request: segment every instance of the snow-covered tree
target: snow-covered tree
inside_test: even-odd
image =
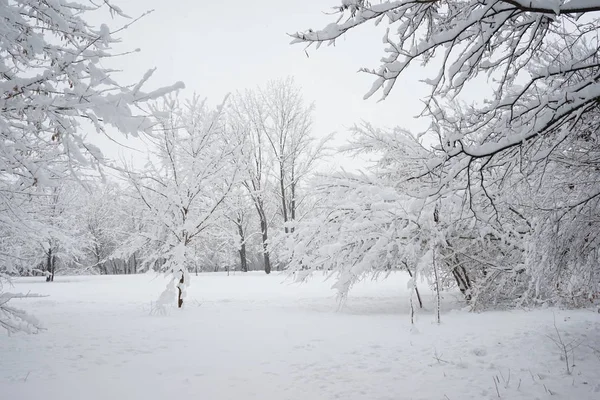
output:
[[[94,2],[34,1],[16,0],[0,2],[2,44],[0,50],[0,208],[3,212],[0,221],[0,230],[7,233],[15,240],[23,240],[31,230],[38,232],[32,225],[25,209],[31,197],[48,195],[58,183],[69,178],[78,178],[83,168],[97,168],[104,162],[100,150],[86,141],[84,136],[90,131],[105,132],[105,128],[109,126],[124,134],[135,135],[151,128],[149,119],[134,112],[146,102],[182,87],[182,83],[150,91],[141,90],[152,74],[153,70],[148,71],[139,82],[123,84],[116,80],[116,71],[102,66],[102,61],[121,55],[112,50],[112,46],[119,41],[117,34],[134,21],[110,1]],[[95,28],[86,21],[88,15],[103,11],[124,21],[122,28],[110,29],[106,23]],[[36,267],[31,259],[10,253],[4,253],[2,258],[11,260],[1,266],[3,275],[17,263],[27,271]]]
[[[120,260],[123,266],[123,272],[127,274],[138,273],[144,269],[143,260],[154,250],[138,244],[134,247],[139,250],[131,250],[130,247],[132,238],[142,241],[146,233],[150,228],[152,221],[146,218],[147,212],[146,206],[140,202],[135,188],[129,186],[119,190],[118,201],[118,209],[116,214],[119,221],[120,233],[112,233],[119,238],[119,244],[115,249],[111,256],[112,260]]]
[[[478,230],[489,229],[495,242],[504,244],[485,254],[489,264],[481,263],[478,290],[486,289],[486,303],[505,298],[517,303],[540,300],[561,301],[576,305],[595,297],[600,290],[600,278],[598,246],[592,231],[597,231],[600,201],[597,118],[600,93],[597,29],[600,6],[597,2],[574,0],[539,1],[505,0],[429,1],[409,0],[374,2],[344,1],[336,9],[340,18],[323,29],[294,34],[294,43],[332,43],[346,32],[369,22],[389,24],[384,39],[386,54],[379,69],[363,68],[376,79],[366,98],[380,91],[383,98],[389,96],[399,78],[415,72],[413,65],[428,65],[431,76],[418,76],[431,90],[425,101],[424,117],[432,119],[431,126],[424,138],[432,144],[431,152],[424,159],[423,167],[404,178],[406,182],[417,182],[425,188],[410,193],[415,197],[448,201],[448,197],[459,196],[464,207],[447,216],[452,221],[469,216]],[[499,258],[492,269],[488,256],[496,252]],[[490,88],[475,93],[474,86]],[[468,98],[472,105],[460,105]]]
[[[339,300],[344,300],[353,284],[368,274],[407,268],[408,262],[413,265],[408,253],[400,254],[397,242],[403,238],[409,241],[418,240],[414,232],[419,225],[408,217],[402,199],[394,189],[364,175],[358,176],[345,174],[323,178],[316,186],[315,191],[320,200],[316,215],[298,224],[293,234],[288,237],[288,255],[290,262],[289,268],[296,273],[298,279],[304,279],[315,271],[325,271],[337,277],[334,287],[338,292]],[[403,232],[410,230],[410,235]]]
[[[133,237],[130,243],[120,252],[124,254],[144,250],[145,254],[143,265],[148,268],[157,268],[172,276],[171,282],[160,303],[174,295],[177,286],[178,307],[182,306],[186,288],[189,283],[188,273],[196,260],[194,245],[204,239],[217,220],[225,199],[237,182],[237,165],[234,161],[238,155],[238,148],[232,145],[224,134],[223,123],[223,104],[211,112],[203,100],[195,97],[182,106],[177,99],[170,99],[155,108],[157,125],[150,137],[153,145],[152,156],[142,171],[127,171],[128,181],[134,188],[141,203],[146,209],[146,230]]]
[[[133,112],[134,107],[182,86],[182,83],[149,92],[141,90],[152,74],[152,69],[135,85],[121,85],[115,80],[113,71],[102,66],[101,61],[115,56],[110,47],[119,41],[105,24],[94,28],[86,22],[85,15],[100,8],[108,8],[113,15],[129,19],[118,7],[107,1],[99,3],[35,2],[19,0],[1,3],[0,8],[4,21],[0,30],[3,41],[0,60],[1,74],[0,126],[3,133],[3,145],[0,150],[0,163],[3,180],[17,180],[22,188],[49,184],[51,180],[59,178],[56,171],[48,168],[59,155],[66,155],[68,160],[86,164],[97,164],[102,158],[99,150],[83,140],[88,126],[82,126],[82,121],[90,122],[95,130],[103,132],[107,124],[124,133],[134,135],[150,127],[150,120]]]
[[[269,227],[271,223],[273,214],[270,210],[274,208],[269,195],[273,184],[269,178],[274,166],[272,153],[268,150],[268,138],[263,128],[264,120],[264,111],[258,95],[254,92],[248,90],[243,93],[239,93],[233,97],[228,112],[227,124],[228,136],[232,137],[233,145],[240,148],[241,159],[239,159],[241,184],[246,189],[256,211],[260,225],[262,244],[263,265],[265,273],[270,274],[272,266],[272,262],[269,246]]]
[[[35,220],[40,228],[40,234],[42,238],[41,247],[44,252],[45,264],[44,269],[49,282],[53,281],[57,267],[78,264],[83,256],[83,249],[89,240],[78,216],[81,211],[81,188],[73,185],[77,184],[72,182],[68,185],[64,183],[59,186],[50,188],[47,196],[40,197],[43,201],[38,210],[34,211],[36,215]]]
[[[87,271],[96,271],[103,274],[120,272],[114,268],[117,260],[113,256],[119,245],[130,232],[126,232],[124,221],[132,217],[123,212],[122,191],[116,184],[109,182],[100,182],[89,186],[89,192],[83,201],[81,213],[85,232],[88,238],[88,244],[85,250],[88,260]],[[109,268],[110,263],[113,267]]]
[[[315,271],[323,270],[336,278],[335,288],[342,302],[355,282],[370,276],[386,276],[393,271],[407,272],[413,279],[427,279],[437,292],[449,287],[457,287],[472,305],[502,303],[515,285],[504,285],[515,281],[507,279],[501,282],[497,275],[511,262],[521,260],[524,248],[520,242],[522,235],[509,229],[516,225],[513,220],[503,229],[476,219],[466,213],[461,193],[447,191],[436,197],[418,197],[418,193],[436,188],[436,182],[415,181],[406,179],[422,169],[431,151],[424,147],[409,133],[401,130],[387,131],[366,125],[354,127],[355,136],[348,147],[353,151],[378,153],[379,160],[368,173],[359,175],[344,173],[321,177],[314,188],[318,200],[316,212],[298,224],[295,232],[288,240],[284,254],[291,260],[289,267],[299,280],[305,279]]]
[[[257,90],[257,115],[260,126],[268,143],[267,148],[271,150],[274,157],[275,166],[274,171],[274,179],[277,183],[277,194],[280,198],[280,210],[286,233],[293,231],[293,224],[297,217],[298,210],[304,199],[305,195],[301,193],[302,185],[314,170],[316,163],[325,155],[327,142],[331,139],[331,134],[318,140],[312,135],[312,115],[314,111],[314,104],[305,104],[301,91],[292,78],[288,77],[284,80],[269,81],[265,87]]]
[[[35,295],[19,293],[13,293],[3,290],[3,281],[0,279],[0,327],[6,330],[8,334],[20,332],[35,333],[42,329],[42,325],[38,319],[32,315],[20,309],[16,308],[9,304],[9,301],[13,299],[21,299],[33,297],[40,297]]]
[[[59,268],[71,268],[75,265],[80,265],[88,239],[80,217],[85,189],[78,183],[65,180],[52,187],[40,188],[26,199],[22,194],[17,195],[22,201],[18,205],[18,221],[12,221],[12,225],[5,225],[6,232],[2,241],[2,252],[4,256],[3,269],[6,273],[13,275],[27,275],[33,272],[45,274],[47,281],[53,281],[55,273]]]
[[[306,104],[300,89],[291,77],[285,79],[270,81],[263,87],[237,94],[229,110],[229,126],[232,133],[244,147],[246,158],[243,162],[246,179],[243,184],[253,202],[259,218],[263,243],[265,271],[270,271],[273,263],[273,242],[278,240],[279,231],[269,234],[269,227],[274,223],[278,226],[281,220],[281,231],[285,233],[293,232],[294,226],[307,195],[304,185],[314,171],[317,164],[327,153],[327,144],[331,137],[331,134],[319,140],[312,135],[312,124],[314,105]],[[270,212],[274,207],[277,211]]]
[[[254,232],[251,227],[252,217],[252,212],[253,204],[242,185],[233,189],[231,194],[228,198],[225,206],[227,209],[224,214],[224,217],[228,223],[231,240],[234,244],[233,248],[236,248],[239,256],[239,270],[243,272],[248,272],[249,248],[251,243],[250,239]]]

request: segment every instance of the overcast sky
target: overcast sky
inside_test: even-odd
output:
[[[335,20],[336,15],[326,15],[340,0],[222,0],[218,1],[174,0],[114,0],[132,18],[153,8],[153,12],[120,34],[124,44],[119,50],[141,48],[140,52],[115,60],[113,65],[125,71],[118,77],[122,83],[138,80],[148,68],[158,67],[149,85],[153,87],[184,81],[186,88],[182,96],[188,96],[194,92],[209,99],[210,104],[218,104],[227,93],[264,84],[267,80],[292,76],[302,88],[306,100],[316,102],[314,135],[325,135],[334,131],[338,133],[336,143],[342,143],[347,136],[347,127],[364,119],[378,126],[398,126],[418,130],[422,129],[427,125],[413,119],[421,110],[421,99],[426,95],[426,87],[418,81],[420,76],[418,67],[398,82],[392,94],[384,102],[378,102],[379,94],[368,100],[362,100],[373,81],[373,77],[356,71],[361,67],[378,68],[380,58],[384,55],[382,37],[386,26],[375,27],[371,24],[351,32],[337,42],[335,47],[308,48],[308,58],[303,44],[290,45],[291,38],[286,34],[298,31],[321,28]],[[104,147],[106,154],[115,157],[115,147]],[[119,18],[110,25],[121,24],[125,21]]]

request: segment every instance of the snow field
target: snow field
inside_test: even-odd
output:
[[[18,300],[14,304],[36,314],[48,329],[37,335],[0,335],[0,391],[2,399],[88,400],[129,399],[253,399],[270,400],[293,399],[517,399],[600,399],[600,315],[594,310],[543,310],[471,313],[458,309],[458,296],[446,293],[441,325],[435,324],[431,291],[422,288],[428,310],[419,312],[416,329],[411,329],[408,307],[407,276],[397,274],[384,281],[361,281],[351,292],[346,306],[339,312],[331,284],[318,275],[303,285],[290,282],[285,275],[257,273],[231,275],[207,273],[192,277],[184,310],[170,309],[166,316],[150,315],[152,303],[167,283],[163,275],[57,277],[54,283],[43,282],[43,278],[18,278],[12,291],[38,293],[49,297]],[[556,338],[554,320],[564,343],[575,345],[573,374],[568,374],[558,346],[549,338]]]

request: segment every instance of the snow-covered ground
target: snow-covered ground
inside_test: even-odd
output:
[[[208,274],[193,276],[185,310],[171,309],[166,316],[150,315],[151,305],[165,286],[165,278],[148,274],[133,276],[57,277],[56,283],[45,283],[42,278],[17,280],[12,291],[45,294],[50,297],[16,300],[15,305],[37,314],[47,329],[38,335],[0,335],[0,399],[23,400],[217,399],[306,400],[331,399],[456,399],[600,399],[600,315],[594,309],[571,311],[554,309],[476,313],[459,310],[452,295],[446,295],[441,325],[436,325],[432,311],[419,312],[416,331],[410,325],[406,277],[400,274],[380,282],[360,282],[352,292],[345,308],[338,312],[330,282],[322,282],[321,276],[301,286],[287,281],[284,275],[256,273],[230,275]],[[566,373],[566,364],[552,338],[557,339],[554,320],[565,344],[575,344],[572,375]],[[432,310],[431,297],[427,295],[427,309]]]

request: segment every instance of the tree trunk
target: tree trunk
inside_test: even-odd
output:
[[[94,254],[96,258],[96,267],[100,273],[101,274],[103,274],[103,270],[104,268],[101,262],[102,259],[100,255],[100,250],[97,244],[97,242],[94,246]]]
[[[284,229],[285,233],[289,233],[289,228],[285,225],[288,221],[287,206],[285,189],[284,174],[284,167],[282,162],[280,160],[280,176],[279,180],[280,186],[280,192],[282,204],[282,213],[284,224]]]
[[[243,243],[239,251],[241,266],[241,271],[244,272],[248,272],[247,258],[246,251],[246,247],[245,243]]]
[[[137,273],[137,260],[135,252],[134,251],[133,258],[133,272],[134,274]]]
[[[296,208],[295,191],[293,188],[291,192],[292,196],[290,207],[291,205],[291,211],[290,209],[291,215],[291,221],[294,222],[295,222],[296,218]],[[295,228],[293,226],[290,228],[290,232],[293,233]]]
[[[295,179],[294,164],[292,164],[291,171],[291,192],[290,207],[291,221],[295,222],[296,218],[296,184]],[[294,227],[290,228],[290,232],[294,233]]]
[[[50,248],[47,254],[46,271],[47,272],[46,277],[46,282],[50,282],[51,264],[51,250]]]
[[[53,282],[54,278],[55,270],[56,257],[53,253],[51,248],[49,248],[47,255],[47,263],[46,267],[47,271],[46,282]]]
[[[419,308],[423,308],[422,300],[415,281],[414,288],[419,304]],[[413,279],[413,275],[406,262],[403,262],[404,265],[411,279],[412,277]]]
[[[460,260],[455,256],[453,258],[454,265],[450,265],[446,262],[452,273],[462,294],[464,295],[466,300],[469,301],[472,299],[471,290],[472,286],[467,272],[465,268],[460,264]],[[434,210],[434,220],[437,224],[439,221],[439,210],[437,205]],[[452,250],[452,246],[449,240],[446,240],[446,246]]]
[[[258,198],[254,200],[254,204],[256,208],[259,217],[262,237],[263,251],[264,266],[264,270],[266,274],[270,274],[271,270],[271,266],[267,243],[268,243],[268,222],[264,210],[262,199]]]
[[[181,274],[181,277],[179,281],[178,290],[178,308],[182,308],[183,302],[182,294],[182,290],[181,288],[184,283],[184,274],[183,270],[180,270]]]
[[[452,273],[456,281],[461,292],[465,297],[466,300],[469,301],[472,299],[471,290],[471,283],[466,270],[463,266],[459,265],[451,269]]]
[[[245,235],[243,227],[242,221],[239,217],[237,220],[238,234],[239,234],[241,243],[239,251],[241,267],[241,271],[244,272],[248,272],[247,258],[245,238]]]
[[[449,266],[454,277],[461,292],[465,297],[466,300],[469,301],[473,298],[471,292],[472,287],[471,282],[466,269],[461,265],[460,261],[456,255],[452,258],[453,265]],[[447,240],[447,244],[451,249],[451,243]]]
[[[265,215],[261,215],[260,220],[262,236],[263,249],[264,265],[264,269],[266,274],[270,274],[271,270],[270,258],[267,245],[268,241],[268,229],[267,222],[264,216]]]
[[[434,276],[435,280],[436,303],[436,319],[438,324],[442,323],[441,322],[440,312],[441,306],[441,297],[439,279],[437,268],[435,261],[435,250],[432,254],[432,259]]]
[[[50,281],[53,282],[54,280],[55,272],[56,260],[56,256],[54,255],[52,255],[51,266],[51,277]]]

